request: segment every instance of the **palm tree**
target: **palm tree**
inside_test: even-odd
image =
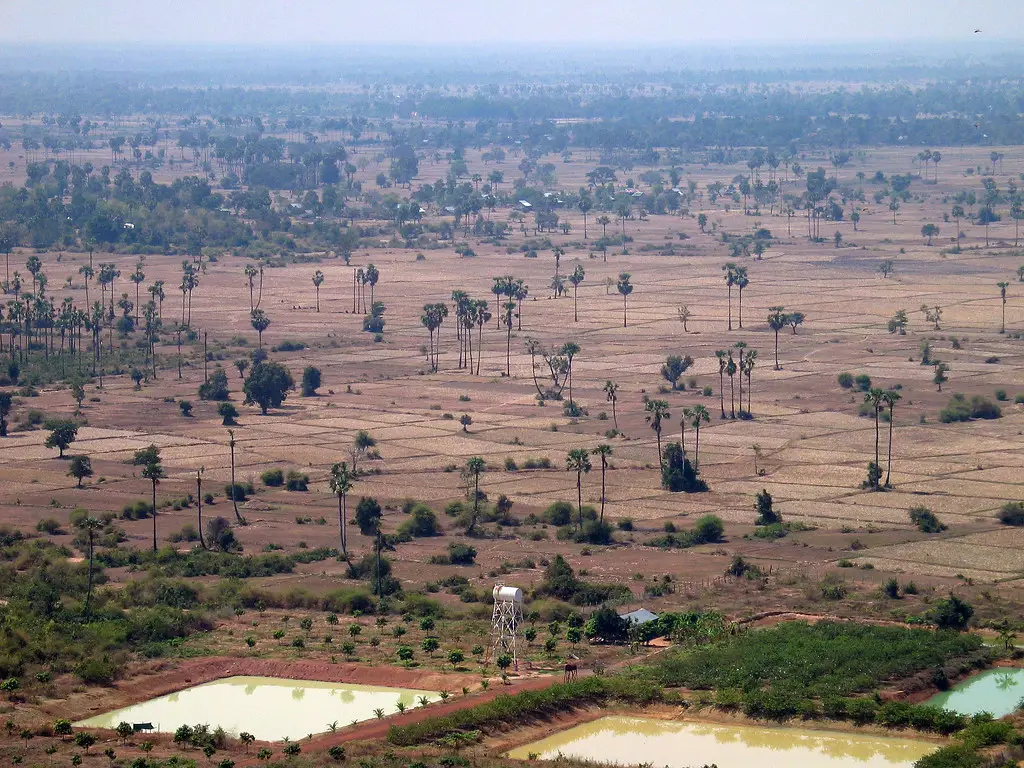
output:
[[[731,300],[731,295],[732,287],[736,284],[737,272],[737,265],[731,261],[721,267],[725,274],[725,279],[728,289],[728,330],[732,331]]]
[[[683,452],[685,455],[685,426],[692,416],[693,412],[691,408],[685,407],[682,410],[680,421],[680,438],[681,436],[680,444]]]
[[[626,272],[621,272],[616,285],[618,292],[623,296],[623,328],[627,327],[626,304],[627,296],[633,292],[634,287],[630,282],[631,274]]]
[[[710,415],[705,406],[698,404],[691,410],[692,420],[691,425],[694,429],[696,434],[694,461],[695,465],[699,463],[699,435],[702,423],[710,423]]]
[[[90,265],[83,265],[78,270],[80,274],[82,274],[84,281],[86,300],[86,306],[89,306],[89,281],[95,274],[94,268]]]
[[[664,401],[647,399],[645,402],[645,409],[648,414],[645,418],[656,434],[660,467],[662,464],[662,453],[661,442],[662,424],[663,420],[670,417],[670,413],[668,409],[668,403]]]
[[[245,266],[244,270],[244,274],[248,281],[250,296],[250,312],[254,311],[258,306],[254,300],[255,278],[258,273],[256,267],[250,264]]]
[[[347,495],[352,489],[357,476],[355,472],[349,469],[346,461],[333,464],[330,474],[329,485],[331,492],[338,496],[338,513],[341,550],[343,557],[348,561],[346,524],[347,518]]]
[[[136,263],[134,272],[129,277],[130,281],[134,283],[136,287],[135,320],[137,325],[139,320],[140,294],[140,288],[141,284],[145,279],[145,274],[142,269],[143,263],[141,260]]]
[[[156,552],[158,548],[157,543],[157,520],[156,489],[160,480],[166,476],[159,459],[159,453],[157,452],[154,459],[142,471],[142,476],[150,480],[152,484],[152,507],[153,529],[153,551]]]
[[[747,412],[748,416],[752,416],[751,403],[751,381],[752,371],[755,365],[758,354],[757,350],[752,350],[747,351],[742,361],[744,365],[747,378]],[[742,409],[742,401],[741,403],[741,411]]]
[[[268,328],[271,323],[270,319],[262,309],[256,309],[251,311],[251,323],[253,328],[258,332],[259,338],[259,348],[262,349],[262,333]]]
[[[370,304],[372,307],[374,300],[374,292],[375,286],[379,280],[380,275],[378,270],[374,264],[370,263],[366,268],[364,275],[365,282],[370,286]]]
[[[584,240],[587,240],[587,218],[589,211],[593,208],[593,203],[589,195],[584,194],[580,196],[577,206],[583,215],[584,227]]]
[[[316,311],[320,313],[319,293],[320,287],[324,280],[324,273],[320,270],[316,270],[312,278],[312,282],[315,288],[316,294]]]
[[[566,342],[561,349],[561,355],[565,357],[567,362],[567,375],[569,395],[569,401],[570,407],[574,402],[572,392],[572,366],[574,357],[582,350],[576,342]]]
[[[602,215],[597,219],[597,223],[602,227],[602,237],[605,238],[607,237],[607,226],[611,223],[611,219],[607,215]]]
[[[613,422],[616,432],[618,431],[616,407],[617,399],[618,384],[610,380],[607,380],[603,388],[606,393],[606,400],[611,403],[613,412]]]
[[[775,306],[770,308],[770,312],[767,319],[769,327],[775,332],[775,370],[781,370],[778,357],[778,332],[788,324],[788,316],[784,311],[784,306]]]
[[[601,480],[602,484],[600,522],[603,523],[606,499],[606,474],[608,463],[608,457],[612,455],[613,451],[612,447],[607,444],[599,444],[596,448],[592,449],[592,454],[600,456],[601,460]]]
[[[887,467],[884,487],[890,487],[890,479],[892,455],[892,445],[894,414],[894,406],[897,401],[901,399],[900,393],[895,390],[890,389],[883,392],[882,397],[882,401],[889,406],[889,419],[888,450]]]
[[[573,449],[567,454],[566,465],[567,471],[573,471],[577,473],[578,519],[579,529],[582,533],[583,523],[582,498],[582,475],[590,472],[592,468],[589,456],[589,452],[585,449]]]
[[[879,460],[879,414],[882,408],[885,393],[880,388],[872,388],[865,393],[864,402],[870,403],[874,411],[875,433],[875,450],[874,471],[869,476],[872,486],[877,490],[879,486],[880,475]]]
[[[568,280],[572,284],[574,292],[573,296],[574,302],[574,322],[578,322],[577,295],[579,286],[584,280],[585,274],[583,266],[578,264],[571,275],[569,275]]]
[[[203,535],[202,506],[202,476],[205,471],[205,466],[201,466],[196,472],[197,496],[198,518],[198,532],[200,544],[203,549],[207,548]]]
[[[88,616],[90,609],[91,595],[93,587],[94,561],[94,536],[96,531],[103,529],[103,524],[97,519],[91,516],[87,516],[79,521],[77,525],[78,529],[87,533],[88,573],[88,581],[87,592],[83,612]]]
[[[726,413],[724,407],[724,376],[726,368],[726,356],[727,352],[724,350],[716,350],[715,355],[718,361],[719,366],[720,386],[720,396],[721,418],[726,419]]]
[[[1001,317],[1000,335],[1005,332],[1005,308],[1007,301],[1006,294],[1009,283],[1005,281],[1002,281],[996,284],[1000,288],[1001,304],[1001,308],[1002,312]]]
[[[229,442],[231,469],[231,494],[234,513],[238,522],[242,519],[238,510],[235,478],[235,455],[236,441],[233,430],[229,429]]]
[[[736,359],[739,378],[739,399],[740,415],[743,416],[743,378],[745,374],[745,352],[747,345],[744,341],[738,341],[733,346],[736,351],[737,359]]]
[[[479,512],[479,503],[480,499],[479,486],[480,475],[486,470],[486,463],[484,459],[480,457],[471,457],[467,462],[465,471],[468,476],[471,476],[474,482],[473,505],[473,510],[471,519],[466,531],[466,536],[473,535]]]
[[[728,357],[724,372],[730,377],[731,401],[730,418],[735,419],[735,395],[734,378],[738,369],[734,359],[732,350],[727,351]]]
[[[746,267],[736,267],[736,272],[735,283],[738,289],[738,324],[740,329],[742,329],[742,293],[744,288],[749,284],[749,280]]]

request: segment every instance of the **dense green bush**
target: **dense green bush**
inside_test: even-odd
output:
[[[987,398],[976,394],[968,401],[962,393],[955,393],[951,398],[948,405],[940,412],[939,418],[942,423],[961,422],[968,421],[972,419],[996,419],[1002,416],[1000,407]]]
[[[922,506],[916,506],[908,510],[908,515],[912,523],[916,525],[923,533],[938,533],[946,530],[947,526],[939,521],[933,512],[926,507]]]
[[[998,514],[1000,522],[1006,525],[1017,526],[1024,526],[1024,502],[1007,502],[1000,510]]]
[[[441,535],[442,531],[435,513],[425,504],[420,503],[414,505],[410,511],[410,518],[402,523],[399,527],[399,535],[412,538],[425,537],[431,537]]]
[[[261,474],[261,480],[267,487],[281,487],[284,483],[284,472],[280,468],[276,468],[265,471]]]

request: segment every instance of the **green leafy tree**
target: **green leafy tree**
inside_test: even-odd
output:
[[[68,475],[77,479],[77,487],[81,489],[83,479],[90,477],[94,474],[93,472],[90,457],[82,455],[76,455],[70,460]]]
[[[322,377],[320,369],[313,366],[307,366],[303,372],[301,387],[301,393],[303,397],[313,397],[317,395],[317,389],[321,387]]]
[[[245,395],[245,404],[257,404],[265,416],[270,407],[279,408],[285,400],[289,391],[295,388],[294,381],[288,369],[279,363],[268,361],[261,361],[254,366],[244,383],[243,388]]]
[[[693,359],[689,356],[669,355],[661,368],[661,375],[670,383],[673,390],[678,389],[678,381],[693,364]]]
[[[362,535],[367,536],[375,535],[379,528],[382,517],[382,510],[378,502],[373,497],[362,497],[358,503],[355,515],[356,523]]]
[[[46,427],[50,432],[44,443],[47,448],[57,448],[59,451],[59,458],[64,458],[64,453],[67,448],[76,438],[78,430],[78,426],[75,422],[63,420],[57,420],[46,423]]]

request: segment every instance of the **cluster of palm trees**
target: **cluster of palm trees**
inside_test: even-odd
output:
[[[741,418],[751,416],[751,385],[752,373],[758,357],[758,352],[754,349],[748,349],[745,342],[740,341],[735,343],[730,349],[716,350],[715,355],[718,361],[720,381],[720,397],[721,419],[727,418],[724,402],[724,379],[727,375],[730,380],[730,413],[728,418],[736,419],[736,396],[735,377],[739,374],[739,401]],[[743,379],[745,375],[747,382],[747,409],[743,408]]]
[[[380,277],[379,269],[371,262],[365,268],[361,267],[356,268],[353,273],[353,314],[359,311],[368,312],[366,301],[366,286],[370,287],[370,307],[374,302],[374,289]]]
[[[749,283],[749,280],[746,267],[739,266],[733,262],[728,262],[721,267],[725,274],[724,278],[728,288],[728,330],[733,331],[732,318],[732,289],[735,285],[738,290],[738,327],[742,330],[742,293]]]
[[[890,486],[890,478],[892,458],[892,445],[894,410],[894,406],[902,397],[896,389],[871,388],[865,393],[864,402],[869,404],[873,410],[875,429],[874,454],[874,462],[869,466],[867,486],[874,490]],[[879,451],[880,435],[880,415],[887,405],[889,410],[888,449],[888,455],[884,483],[880,483],[882,476]]]
[[[792,331],[795,336],[797,331],[797,327],[803,323],[805,319],[804,313],[797,311],[787,313],[784,306],[774,306],[769,309],[769,314],[767,318],[768,325],[775,332],[775,370],[781,370],[778,354],[778,337],[779,331],[788,325],[792,327]]]
[[[583,448],[570,450],[566,458],[566,471],[576,472],[578,524],[581,531],[583,527],[582,486],[582,477],[593,469],[590,457],[592,455],[600,457],[601,476],[601,502],[599,522],[603,525],[606,501],[606,476],[609,458],[613,453],[612,447],[607,444],[601,444],[589,451]]]

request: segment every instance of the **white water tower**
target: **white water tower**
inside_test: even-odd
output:
[[[522,589],[497,583],[492,592],[494,603],[492,618],[492,633],[493,647],[492,656],[496,657],[501,654],[509,654],[513,662],[513,668],[518,671],[517,640],[523,620],[523,593]]]

